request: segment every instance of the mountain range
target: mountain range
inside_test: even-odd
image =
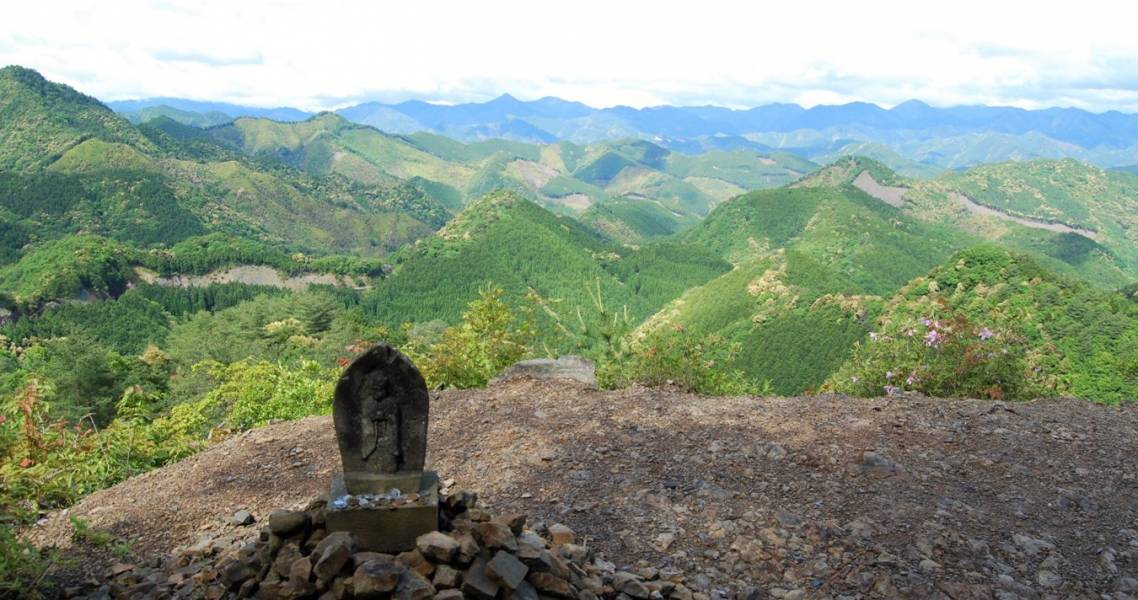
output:
[[[638,136],[581,144],[563,140],[537,143],[497,138],[466,142],[429,132],[392,134],[329,112],[290,122],[250,116],[195,127],[164,113],[135,125],[94,99],[22,68],[0,70],[1,289],[6,306],[24,315],[13,332],[63,331],[87,309],[54,308],[59,301],[117,303],[120,296],[159,324],[166,309],[125,290],[162,276],[226,278],[239,288],[260,280],[231,278],[232,270],[266,267],[287,273],[334,273],[357,278],[340,299],[359,322],[392,330],[434,331],[456,321],[488,285],[499,287],[508,305],[531,312],[539,341],[551,351],[592,351],[614,314],[598,306],[620,307],[631,341],[675,329],[720,337],[741,348],[729,364],[783,394],[843,385],[834,374],[865,368],[864,344],[870,333],[913,312],[955,305],[979,322],[1003,323],[1009,313],[1027,315],[1043,329],[1024,331],[1036,366],[1060,373],[1049,388],[1116,400],[1137,385],[1128,362],[1113,365],[1110,377],[1087,378],[1093,367],[1079,349],[1121,353],[1135,325],[1132,283],[1138,279],[1138,176],[1069,159],[999,162],[924,178],[907,176],[870,157],[843,157],[823,166],[793,154],[735,147],[690,154]],[[263,347],[267,328],[322,321],[338,311],[298,299],[257,310],[251,347]],[[264,292],[254,286],[225,294],[239,303],[193,320],[196,339],[231,339],[246,300]],[[458,114],[468,121],[492,115],[494,106],[476,105],[459,114],[420,104],[406,109],[418,115]],[[511,103],[576,119],[584,109],[570,102]],[[200,342],[176,342],[177,352],[203,360],[237,356],[202,354]],[[1055,347],[1069,353],[1066,362],[1048,362]],[[150,337],[140,332],[125,347],[138,349]],[[154,335],[175,335],[167,324]]]
[[[658,106],[637,109],[625,106],[599,108],[551,97],[525,102],[507,94],[486,102],[445,105],[414,100],[393,104],[366,102],[335,111],[348,120],[394,134],[432,132],[460,140],[506,139],[534,143],[569,141],[581,144],[630,137],[650,140],[675,151],[696,154],[712,149],[783,150],[823,163],[846,154],[869,155],[908,175],[919,176],[996,161],[1071,157],[1105,167],[1138,165],[1138,116],[1116,112],[1094,113],[1072,108],[1027,109],[989,106],[933,107],[914,99],[888,109],[862,102],[806,108],[792,104],[770,104],[748,109],[734,109],[712,106]],[[284,121],[300,121],[313,114],[286,108],[263,109],[181,99],[159,98],[108,103],[136,123],[163,115],[194,125],[212,125],[246,115]]]

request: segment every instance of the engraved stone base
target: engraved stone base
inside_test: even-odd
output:
[[[438,484],[437,472],[425,471],[421,475],[417,501],[397,505],[386,498],[364,495],[352,496],[347,493],[342,475],[334,476],[326,512],[327,531],[346,531],[355,534],[362,549],[369,551],[392,553],[415,549],[415,540],[421,535],[437,530],[439,525]],[[405,497],[414,492],[404,491]]]

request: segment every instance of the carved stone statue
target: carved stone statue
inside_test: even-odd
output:
[[[425,459],[429,396],[422,376],[406,357],[390,346],[382,344],[374,347],[353,361],[341,376],[335,391],[333,415],[344,471],[345,484],[349,493],[385,493],[395,488],[405,492],[417,490]]]
[[[345,369],[336,387],[333,404],[333,418],[344,474],[333,478],[326,515],[329,531],[352,531],[364,549],[382,552],[397,552],[414,548],[416,537],[438,528],[438,477],[436,473],[423,470],[426,453],[429,396],[423,377],[406,357],[387,344],[378,344],[356,359]]]

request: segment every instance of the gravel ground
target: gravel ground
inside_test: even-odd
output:
[[[428,463],[456,488],[473,489],[493,512],[524,512],[534,520],[566,523],[588,544],[623,566],[682,569],[689,586],[710,598],[1135,598],[1138,593],[1138,407],[1106,407],[1075,400],[1006,403],[914,397],[859,399],[831,396],[796,398],[709,398],[657,387],[604,392],[573,383],[514,380],[482,390],[444,392],[432,398]],[[210,538],[253,536],[256,528],[227,524],[234,512],[245,508],[260,519],[278,507],[301,507],[324,492],[338,460],[330,417],[318,417],[278,424],[231,437],[182,462],[123,482],[47,519],[28,534],[36,544],[58,546],[77,559],[50,575],[58,583],[103,573],[118,559],[96,548],[72,546],[68,516],[77,516],[130,542],[139,562]]]

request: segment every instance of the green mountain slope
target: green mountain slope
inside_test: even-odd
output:
[[[401,252],[395,271],[362,299],[368,310],[393,326],[405,321],[419,322],[439,319],[454,322],[466,304],[477,296],[478,290],[491,284],[501,287],[513,303],[520,303],[531,289],[566,319],[575,319],[576,309],[581,307],[587,320],[593,301],[590,291],[598,288],[608,307],[626,307],[633,319],[640,320],[690,286],[700,284],[730,268],[727,264],[701,249],[672,246],[646,248],[635,252],[617,247],[575,221],[553,214],[513,192],[496,192],[473,203],[435,235]],[[557,326],[545,319],[542,334],[555,342],[559,332]]]
[[[1134,243],[1133,216],[1138,208],[1137,179],[1123,173],[1108,172],[1074,161],[1036,161],[987,165],[960,173],[947,173],[933,180],[915,180],[901,177],[881,163],[864,157],[851,157],[837,161],[803,178],[795,187],[828,187],[851,185],[921,221],[960,230],[1034,256],[1048,268],[1105,288],[1116,288],[1138,277],[1134,262],[1138,246]]]
[[[437,228],[446,217],[442,207],[433,207],[422,190],[397,184],[363,186],[339,177],[324,177],[289,167],[288,161],[265,158],[252,159],[218,144],[217,139],[225,137],[221,127],[216,135],[162,118],[137,128],[93,99],[64,86],[46,81],[34,71],[13,67],[0,70],[0,167],[2,254],[10,261],[21,255],[23,247],[74,233],[89,233],[143,246],[167,245],[212,231],[224,232],[307,253],[347,252],[378,257]],[[260,137],[248,137],[257,149],[272,146],[268,140],[286,139],[287,128],[260,128]]]
[[[491,140],[463,143],[428,132],[396,137],[325,112],[301,123],[282,123],[263,119],[241,118],[228,125],[208,129],[209,135],[227,147],[249,156],[273,158],[317,175],[336,173],[358,182],[372,184],[414,179],[422,183],[419,187],[453,212],[459,205],[500,189],[515,190],[556,213],[577,217],[620,242],[638,243],[675,232],[701,219],[714,205],[750,189],[772,187],[795,180],[806,162],[786,155],[763,156],[743,151],[713,151],[697,157],[687,157],[641,139],[607,142],[584,147],[568,143],[538,145],[506,140]],[[436,190],[445,185],[446,194]]]
[[[35,71],[17,66],[8,66],[0,70],[0,150],[0,170],[26,170],[46,167],[71,148],[89,139],[96,138],[105,142],[122,143],[144,150],[151,149],[148,141],[126,121],[116,115],[94,98],[82,94],[69,87],[49,82]]]
[[[882,302],[879,297],[859,295],[857,284],[812,258],[796,251],[778,250],[764,257],[747,260],[731,271],[701,286],[692,288],[648,320],[641,329],[646,331],[664,327],[681,327],[695,334],[719,334],[730,342],[740,344],[742,350],[733,365],[756,379],[769,381],[774,392],[787,395],[798,394],[818,386],[845,360],[854,343],[864,337]]]
[[[788,188],[753,192],[721,205],[698,226],[683,235],[684,239],[704,246],[733,262],[741,262],[781,248],[794,249],[853,281],[866,293],[890,293],[915,275],[927,270],[972,241],[965,233],[945,227],[923,223],[853,187],[840,188]]]
[[[701,286],[692,288],[649,319],[642,329],[678,326],[700,333],[718,333],[743,348],[734,365],[759,380],[769,380],[776,393],[796,394],[818,386],[845,360],[854,343],[865,336],[874,315],[881,309],[881,296],[893,293],[915,276],[925,272],[975,240],[961,232],[921,222],[849,185],[838,187],[785,188],[748,193],[720,205],[703,221],[681,236],[688,244],[703,246],[737,264],[733,270]]]

